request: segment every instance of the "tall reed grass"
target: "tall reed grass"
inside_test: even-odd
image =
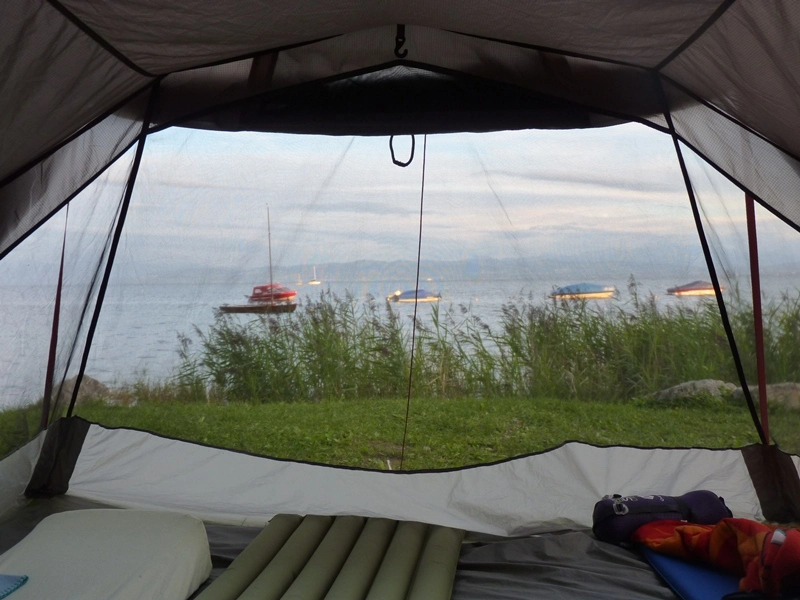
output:
[[[196,330],[198,345],[182,337],[182,365],[177,379],[183,398],[197,401],[266,403],[278,401],[310,401],[404,397],[408,393],[431,398],[555,397],[588,400],[623,400],[640,397],[685,381],[712,378],[739,384],[737,373],[716,303],[713,299],[660,308],[655,297],[640,297],[635,281],[630,282],[630,302],[537,301],[529,297],[507,302],[502,308],[497,325],[491,328],[466,306],[432,305],[430,315],[412,322],[401,318],[391,304],[369,299],[365,302],[325,292],[288,315],[271,315],[250,319],[220,314],[209,331]],[[800,373],[800,299],[785,295],[765,307],[765,338],[771,381],[797,380]],[[752,377],[755,371],[751,307],[736,296],[727,308],[746,373]],[[413,339],[413,376],[409,379]]]

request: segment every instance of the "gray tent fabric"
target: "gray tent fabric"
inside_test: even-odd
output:
[[[735,2],[729,10],[700,37],[662,69],[665,75],[723,113],[738,121],[796,157],[800,152],[800,126],[796,118],[800,85],[800,77],[793,65],[798,57],[798,23],[800,8],[794,2]]]
[[[0,52],[3,86],[0,128],[3,132],[0,148],[0,181],[24,166],[40,160],[43,156],[94,120],[110,112],[114,106],[137,93],[149,80],[133,71],[82,31],[49,2],[4,2],[1,12],[3,34]]]
[[[210,107],[282,89],[403,63],[519,86],[556,100],[581,104],[598,112],[663,126],[662,113],[689,106],[710,108],[694,126],[678,124],[675,134],[692,138],[692,147],[797,227],[798,217],[775,192],[797,188],[800,148],[800,84],[796,68],[800,7],[795,1],[717,0],[642,3],[634,1],[509,3],[500,9],[495,3],[351,2],[305,4],[302,10],[287,2],[239,1],[233,8],[224,3],[207,1],[165,8],[156,2],[10,1],[0,9],[3,92],[0,98],[0,186],[14,191],[1,196],[0,214],[5,216],[0,238],[0,255],[33,229],[82,184],[75,180],[56,197],[46,194],[31,198],[12,184],[87,125],[109,114],[161,77],[161,95],[153,123],[179,122]],[[749,170],[752,144],[765,144],[760,161],[788,165],[773,183],[756,169]],[[103,147],[85,150],[88,164],[109,162],[117,156]],[[406,24],[403,53],[395,54],[396,25]],[[664,85],[682,90],[681,98],[667,93],[670,105],[664,105],[659,94]],[[128,115],[141,120],[141,110]],[[11,214],[18,224],[5,222]]]
[[[575,531],[565,533],[510,540],[500,542],[465,545],[460,559],[452,596],[453,600],[531,600],[536,599],[559,600],[605,599],[614,600],[622,596],[629,599],[656,599],[671,600],[677,597],[636,552],[597,540],[585,532]]]
[[[224,4],[206,0],[166,11],[154,10],[158,3],[111,1],[99,8],[92,2],[71,0],[62,3],[64,7],[138,66],[152,73],[161,74],[263,50],[390,24],[405,23],[555,48],[562,47],[575,54],[597,55],[603,58],[645,66],[659,62],[715,12],[719,4],[718,0],[642,3],[635,0],[588,3],[579,0],[508,4],[501,12],[494,3],[477,2],[431,4],[419,0],[400,3],[385,1],[366,4],[353,0],[330,3],[310,3],[301,11],[289,0],[266,2],[255,0],[238,2],[233,12]]]

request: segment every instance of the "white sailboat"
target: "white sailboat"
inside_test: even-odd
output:
[[[313,270],[313,277],[309,282],[308,280],[308,285],[320,285],[321,283],[322,282],[317,279],[316,271],[316,267],[314,265]]]

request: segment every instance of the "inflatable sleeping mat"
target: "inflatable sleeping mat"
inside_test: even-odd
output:
[[[464,531],[414,522],[352,516],[315,516],[277,515],[217,579],[196,596],[195,600],[302,600],[310,598],[324,598],[328,600],[450,600]]]

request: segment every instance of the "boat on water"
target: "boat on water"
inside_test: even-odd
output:
[[[248,302],[257,304],[282,303],[295,300],[298,292],[278,283],[267,284],[255,286],[252,293],[248,298]]]
[[[706,281],[698,280],[683,285],[672,287],[667,289],[667,294],[680,297],[683,296],[715,296],[715,291],[712,283]],[[720,286],[720,291],[724,291],[724,287]]]
[[[225,304],[220,306],[219,310],[224,313],[276,314],[294,312],[297,307],[296,298],[298,292],[278,283],[271,283],[254,286],[252,293],[248,296],[246,304],[231,305]]]
[[[297,307],[296,299],[297,291],[273,281],[273,276],[271,250],[271,231],[269,213],[269,206],[267,208],[268,242],[269,264],[269,273],[270,279],[269,283],[255,286],[246,304],[232,305],[225,304],[220,306],[219,310],[224,313],[280,314],[294,312]]]
[[[313,277],[309,282],[308,280],[308,285],[319,285],[322,283],[317,278],[315,265],[313,268]]]
[[[250,303],[238,305],[222,305],[218,308],[221,312],[231,314],[243,313],[252,314],[271,314],[290,313],[295,311],[297,307],[297,303],[293,302],[285,302],[283,303]]]
[[[385,299],[390,302],[406,303],[421,302],[438,302],[441,298],[441,293],[435,294],[423,289],[413,290],[402,291],[398,290]]]
[[[549,296],[555,299],[604,299],[609,298],[615,295],[617,291],[614,286],[606,286],[589,283],[579,283],[557,288]]]

